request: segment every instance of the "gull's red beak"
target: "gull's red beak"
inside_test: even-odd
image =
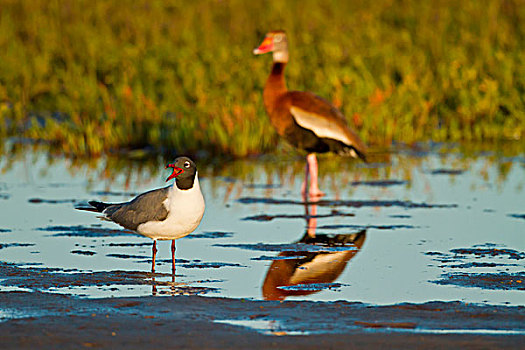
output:
[[[166,180],[166,182],[174,178],[175,178],[184,172],[184,170],[183,169],[176,166],[174,165],[176,164],[168,164],[167,166],[166,164],[166,169],[169,168],[173,168],[173,172]]]
[[[257,55],[258,54],[263,54],[272,51],[274,47],[273,42],[273,38],[268,36],[267,36],[260,45],[259,47],[253,50],[253,53]]]

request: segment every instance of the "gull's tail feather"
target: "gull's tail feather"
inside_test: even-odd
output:
[[[91,206],[80,206],[75,208],[75,209],[80,210],[82,210],[94,212],[102,212],[108,207],[112,204],[108,203],[107,203],[96,201],[90,201],[87,203]]]

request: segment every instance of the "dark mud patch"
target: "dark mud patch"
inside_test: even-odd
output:
[[[40,268],[33,267],[23,268],[10,264],[0,262],[0,275],[1,285],[22,288],[44,292],[56,288],[88,287],[93,286],[103,287],[123,285],[132,285],[173,286],[173,281],[168,280],[175,277],[171,274],[142,272],[138,271],[110,271],[83,273],[72,270],[69,272],[65,270]],[[187,294],[192,291],[199,294],[217,289],[215,288],[193,287],[187,285],[183,286],[179,286],[168,293],[175,295]],[[159,280],[159,278],[169,278],[166,280]]]
[[[374,181],[355,181],[350,183],[350,185],[355,186],[362,186],[381,187],[387,187],[403,185],[406,185],[410,182],[403,180],[378,180]]]
[[[15,247],[24,247],[35,246],[35,244],[33,243],[0,243],[0,249],[10,248]]]
[[[338,291],[341,287],[346,286],[346,284],[336,283],[304,283],[300,284],[291,285],[283,286],[279,286],[275,288],[280,289],[287,291],[309,291],[307,292],[313,291],[330,290],[334,290]]]
[[[508,216],[514,218],[518,219],[522,219],[525,220],[525,214],[508,214]]]
[[[185,237],[185,239],[210,239],[227,238],[231,237],[235,234],[232,232],[212,231],[206,231],[208,232],[197,233],[193,234],[193,233]]]
[[[154,289],[152,293],[153,296],[159,295],[160,296],[183,296],[198,295],[202,295],[214,292],[218,292],[216,288],[205,287],[201,287],[186,285],[175,285],[171,282],[162,283],[156,282],[153,285]],[[170,288],[168,289],[158,290],[160,291],[154,290],[160,286],[165,286]]]
[[[132,259],[144,261],[148,261],[148,260],[150,257],[149,256],[141,255],[123,254],[111,253],[110,254],[106,254],[107,257],[122,259],[128,260],[126,259]]]
[[[59,199],[61,200],[55,199],[48,199],[36,198],[32,198],[28,200],[29,203],[36,204],[56,204],[73,203],[77,203],[77,200],[75,199]]]
[[[271,221],[275,219],[300,219],[319,218],[342,217],[352,217],[356,215],[353,213],[344,213],[336,210],[332,210],[330,214],[308,215],[304,215],[296,214],[298,215],[288,214],[280,214],[272,215],[264,214],[246,217],[245,217],[240,220],[249,221],[258,221],[262,222],[267,221]]]
[[[453,249],[449,251],[454,254],[455,257],[462,256],[492,257],[505,257],[509,259],[516,260],[521,260],[525,259],[525,252],[519,252],[515,250],[511,249],[503,248],[492,248],[475,247],[471,248],[463,248]]]
[[[10,198],[10,194],[6,193],[0,193],[0,200],[8,200]]]
[[[520,252],[512,249],[504,248],[499,248],[486,245],[482,247],[460,248],[450,250],[450,253],[444,253],[432,251],[424,253],[427,255],[434,256],[434,260],[446,263],[453,261],[461,261],[466,259],[479,258],[503,258],[513,260],[521,260],[525,259],[525,252]]]
[[[389,217],[393,218],[397,218],[404,219],[412,218],[412,216],[410,215],[389,215]]]
[[[43,228],[37,228],[37,231],[56,232],[50,236],[59,237],[85,237],[90,238],[103,237],[122,236],[137,235],[131,231],[120,229],[111,229],[78,225],[73,226],[50,226]]]
[[[80,273],[72,271],[71,273],[66,270],[30,267],[26,268],[20,268],[14,265],[5,263],[0,263],[0,276],[4,276],[4,280],[2,281],[2,285],[6,285],[45,291],[50,288],[60,288],[76,286],[104,286],[112,284],[150,284],[146,279],[152,275],[149,273],[141,272],[119,271],[102,272]]]
[[[0,228],[0,233],[5,233],[12,232],[12,230],[10,229],[4,229]]]
[[[418,226],[408,225],[350,225],[342,224],[340,225],[322,225],[317,227],[320,229],[326,229],[335,230],[342,229],[365,230],[369,229],[384,230],[410,229],[420,228]]]
[[[114,243],[102,244],[102,246],[119,247],[136,247],[151,246],[152,244],[151,240],[150,242],[146,242],[130,243]]]
[[[512,249],[498,247],[492,244],[484,244],[486,245],[475,246],[471,248],[463,248],[451,249],[449,253],[433,252],[426,252],[425,254],[433,257],[433,260],[442,264],[437,267],[447,270],[462,270],[461,272],[453,271],[446,272],[442,274],[440,279],[431,282],[442,285],[453,285],[463,287],[474,287],[493,290],[525,290],[525,272],[520,272],[512,273],[501,271],[502,269],[519,268],[523,266],[521,260],[525,259],[525,253]],[[500,269],[499,271],[484,273],[479,273],[480,268]]]
[[[81,250],[73,250],[69,253],[73,254],[89,256],[92,256],[96,254],[97,253],[93,251]]]
[[[450,265],[441,265],[438,267],[447,267],[453,269],[466,269],[475,268],[490,267],[511,266],[518,266],[518,264],[508,264],[500,263],[480,262],[469,262],[471,263],[466,263]]]
[[[391,200],[321,200],[314,202],[310,202],[306,203],[302,201],[297,201],[284,199],[280,199],[261,197],[245,197],[237,200],[239,202],[243,204],[255,204],[278,205],[299,205],[303,206],[306,204],[316,204],[320,206],[337,207],[351,207],[355,208],[368,207],[399,207],[407,209],[413,209],[422,208],[426,209],[449,208],[456,208],[458,204],[439,204],[417,203],[409,201]]]
[[[247,250],[259,251],[288,252],[333,252],[353,250],[359,250],[353,246],[347,246],[343,245],[339,246],[328,246],[309,244],[300,243],[290,244],[272,244],[258,243],[256,244],[214,244],[213,246],[221,247],[226,248],[235,248]]]
[[[251,258],[251,260],[266,261],[285,260],[292,260],[303,259],[307,257],[305,255],[301,255],[297,254],[299,255],[279,256],[267,256],[265,255],[258,257]]]
[[[194,268],[203,269],[212,268],[214,269],[226,267],[246,267],[246,266],[236,263],[216,262],[192,262],[194,263],[183,264],[182,266],[185,268]]]
[[[463,174],[466,170],[462,169],[449,169],[442,168],[438,169],[431,170],[428,172],[432,175],[459,175]]]
[[[525,290],[525,273],[519,273],[511,274],[500,272],[502,273],[484,273],[480,274],[476,273],[454,273],[442,275],[441,280],[431,281],[434,283],[442,285],[450,285],[473,288],[474,287],[492,290]]]

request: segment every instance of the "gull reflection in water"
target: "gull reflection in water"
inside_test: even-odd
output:
[[[293,251],[282,251],[272,263],[263,282],[262,290],[263,298],[267,300],[283,300],[289,296],[303,296],[312,294],[331,287],[333,282],[340,276],[349,261],[355,256],[362,246],[366,237],[366,229],[355,233],[331,235],[321,234],[316,234],[317,216],[317,204],[310,204],[312,213],[309,213],[309,205],[307,204],[305,209],[306,213],[307,227],[305,234],[297,243],[316,248]]]

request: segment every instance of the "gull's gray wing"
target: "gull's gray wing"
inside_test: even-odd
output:
[[[167,198],[171,186],[167,187],[153,190],[144,193],[138,196],[129,202],[110,205],[104,210],[104,214],[113,221],[127,229],[136,230],[140,224],[150,221],[164,221],[168,215],[168,211],[163,203]]]

